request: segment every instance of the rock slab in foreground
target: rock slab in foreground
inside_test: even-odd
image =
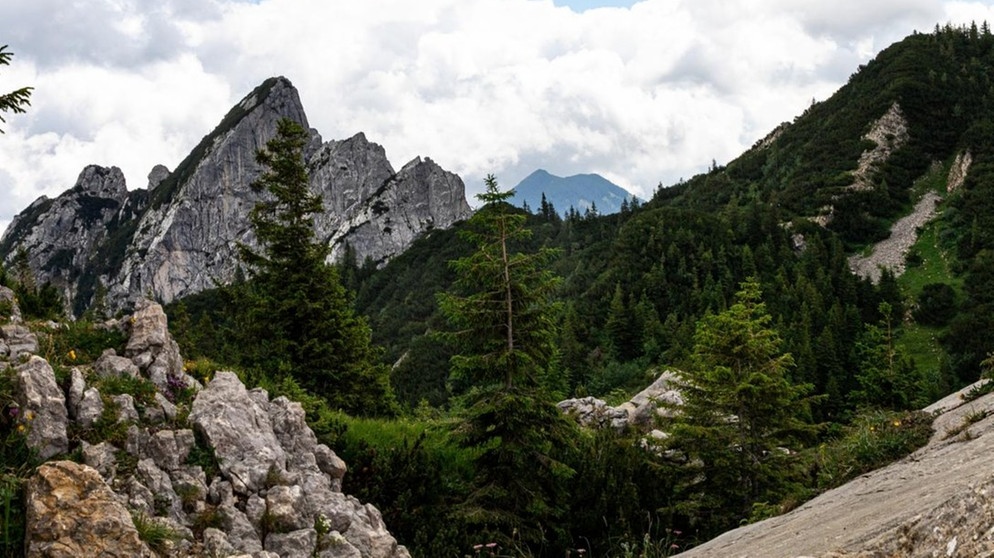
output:
[[[97,471],[87,466],[67,461],[43,463],[27,484],[26,557],[77,558],[87,556],[98,556],[102,558],[139,558],[156,556],[140,539],[131,516],[103,480]]]
[[[994,444],[994,394],[967,403],[961,397],[971,386],[925,409],[939,414],[934,423],[936,434],[927,445],[901,461],[862,476],[842,486],[827,492],[789,513],[731,531],[677,556],[684,558],[713,557],[744,558],[852,557],[923,558],[928,557],[969,558],[994,555]],[[983,413],[991,414],[957,433],[967,422]]]

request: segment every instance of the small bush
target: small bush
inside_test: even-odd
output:
[[[16,556],[23,552],[24,542],[24,525],[25,510],[23,496],[23,479],[13,475],[9,475],[0,473],[0,518],[2,522],[0,526],[0,556]]]
[[[220,475],[219,462],[213,449],[207,440],[198,430],[194,430],[195,438],[195,444],[187,457],[186,464],[192,466],[199,466],[204,472],[208,479]]]
[[[95,328],[91,322],[79,321],[62,325],[59,329],[53,330],[46,337],[47,342],[42,348],[43,355],[53,366],[60,365],[70,366],[83,363],[93,362],[107,349],[113,349],[120,354],[124,351],[128,339],[121,331]]]
[[[815,475],[816,486],[821,489],[829,489],[840,485],[859,475],[890,463],[907,455],[926,444],[931,437],[933,416],[919,411],[905,412],[870,411],[859,415],[840,437],[811,450],[808,462],[809,471]]]

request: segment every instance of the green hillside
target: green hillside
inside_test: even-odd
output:
[[[571,499],[548,505],[548,547],[522,543],[518,556],[554,556],[579,547],[608,556],[665,556],[671,543],[685,547],[738,524],[790,509],[817,492],[905,453],[927,437],[928,419],[908,413],[979,377],[994,341],[994,163],[994,38],[986,24],[911,35],[856,71],[835,96],[814,105],[730,163],[676,185],[660,187],[652,199],[607,216],[518,211],[531,234],[508,245],[510,252],[532,254],[549,247],[557,253],[549,268],[561,279],[549,315],[556,353],[542,368],[543,402],[592,395],[617,404],[646,386],[664,369],[694,370],[715,359],[702,352],[702,341],[726,325],[756,327],[788,356],[776,370],[785,374],[802,428],[788,437],[794,454],[747,476],[750,486],[738,491],[707,465],[742,463],[727,449],[746,442],[717,438],[728,417],[706,427],[676,420],[667,452],[644,451],[637,432],[607,435],[575,431],[576,443],[554,454],[572,473],[559,480]],[[477,520],[462,504],[473,495],[473,471],[495,472],[478,457],[495,446],[456,447],[475,402],[488,388],[451,373],[451,357],[467,350],[442,333],[452,327],[438,307],[438,293],[460,291],[452,261],[475,253],[465,225],[430,233],[380,270],[348,258],[337,267],[360,312],[366,315],[407,421],[355,422],[336,440],[355,473],[352,488],[381,507],[390,527],[421,556],[470,554]],[[907,214],[925,190],[941,194],[938,217],[922,228],[901,277],[885,272],[876,284],[851,273],[848,258],[888,236],[891,224]],[[225,293],[204,293],[173,307],[185,354],[232,361],[241,348],[223,340],[239,323],[224,310]],[[950,170],[968,154],[972,162],[961,185],[949,191]],[[445,479],[433,489],[424,488],[440,475]],[[525,405],[530,420],[540,411]]]

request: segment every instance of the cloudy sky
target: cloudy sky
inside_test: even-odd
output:
[[[562,176],[595,171],[640,196],[732,158],[777,126],[838,89],[861,62],[915,30],[930,31],[936,23],[994,20],[994,1],[906,0],[612,0],[3,0],[0,40],[16,54],[10,67],[0,67],[0,93],[28,85],[35,87],[28,115],[8,115],[0,141],[0,230],[38,195],[54,196],[71,187],[85,164],[119,165],[132,189],[146,186],[148,171],[159,162],[173,169],[234,103],[267,77],[284,74],[297,86],[311,124],[327,139],[343,139],[360,131],[384,146],[395,169],[417,156],[428,156],[463,177],[471,194],[479,191],[483,176],[491,172],[508,188],[539,167]]]

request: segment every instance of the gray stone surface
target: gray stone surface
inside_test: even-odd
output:
[[[678,556],[686,558],[707,557],[762,558],[831,557],[958,557],[991,556],[994,551],[991,522],[994,517],[994,445],[994,414],[956,433],[972,414],[994,411],[994,394],[971,402],[964,402],[961,396],[969,387],[925,409],[940,413],[934,423],[936,433],[928,445],[904,459],[889,466],[861,476],[847,484],[825,493],[789,513],[731,531]]]
[[[250,397],[247,390],[234,373],[221,371],[214,378],[198,395],[193,403],[190,420],[194,427],[201,433],[214,449],[220,462],[221,470],[232,484],[235,492],[241,494],[256,492],[265,486],[267,476],[272,467],[281,473],[286,471],[286,455],[274,433],[266,410]]]
[[[120,377],[124,376],[135,377],[139,376],[139,370],[132,360],[125,357],[117,356],[113,349],[107,349],[93,364],[93,368],[97,375],[108,377]]]
[[[627,401],[616,407],[609,406],[605,401],[592,397],[565,400],[557,404],[562,411],[573,417],[583,426],[601,428],[610,428],[620,431],[628,427],[632,427],[645,432],[652,431],[658,417],[670,414],[672,406],[682,404],[682,399],[674,384],[676,377],[672,371],[667,370],[662,372],[652,384]]]
[[[35,355],[30,357],[28,361],[16,367],[15,397],[21,410],[20,420],[27,430],[27,444],[36,451],[43,460],[68,451],[68,417],[65,398],[55,379],[54,371],[46,360]]]
[[[275,78],[244,98],[236,108],[245,115],[230,129],[218,130],[199,161],[193,161],[181,183],[163,166],[156,166],[149,175],[149,194],[127,191],[120,169],[89,166],[81,174],[75,186],[53,200],[42,197],[16,217],[2,239],[11,250],[0,255],[0,262],[9,265],[19,248],[26,248],[31,256],[30,264],[39,282],[49,281],[62,291],[71,308],[82,295],[89,301],[91,292],[80,293],[80,276],[107,261],[96,258],[101,249],[123,256],[120,268],[100,278],[107,290],[106,301],[111,310],[128,308],[148,294],[164,303],[230,281],[236,276],[238,244],[257,245],[247,215],[262,196],[249,187],[261,171],[254,156],[276,132],[278,120],[288,117],[307,128],[308,123],[297,91],[286,78]],[[336,257],[347,242],[357,250],[358,258],[382,262],[404,250],[416,237],[428,230],[446,228],[471,214],[462,180],[427,159],[416,159],[395,173],[382,148],[359,133],[348,139],[323,143],[318,132],[311,130],[312,140],[305,152],[313,190],[322,196],[326,211],[316,219],[317,237],[330,245]],[[136,232],[110,249],[108,227],[115,218],[118,230],[126,225]]]

